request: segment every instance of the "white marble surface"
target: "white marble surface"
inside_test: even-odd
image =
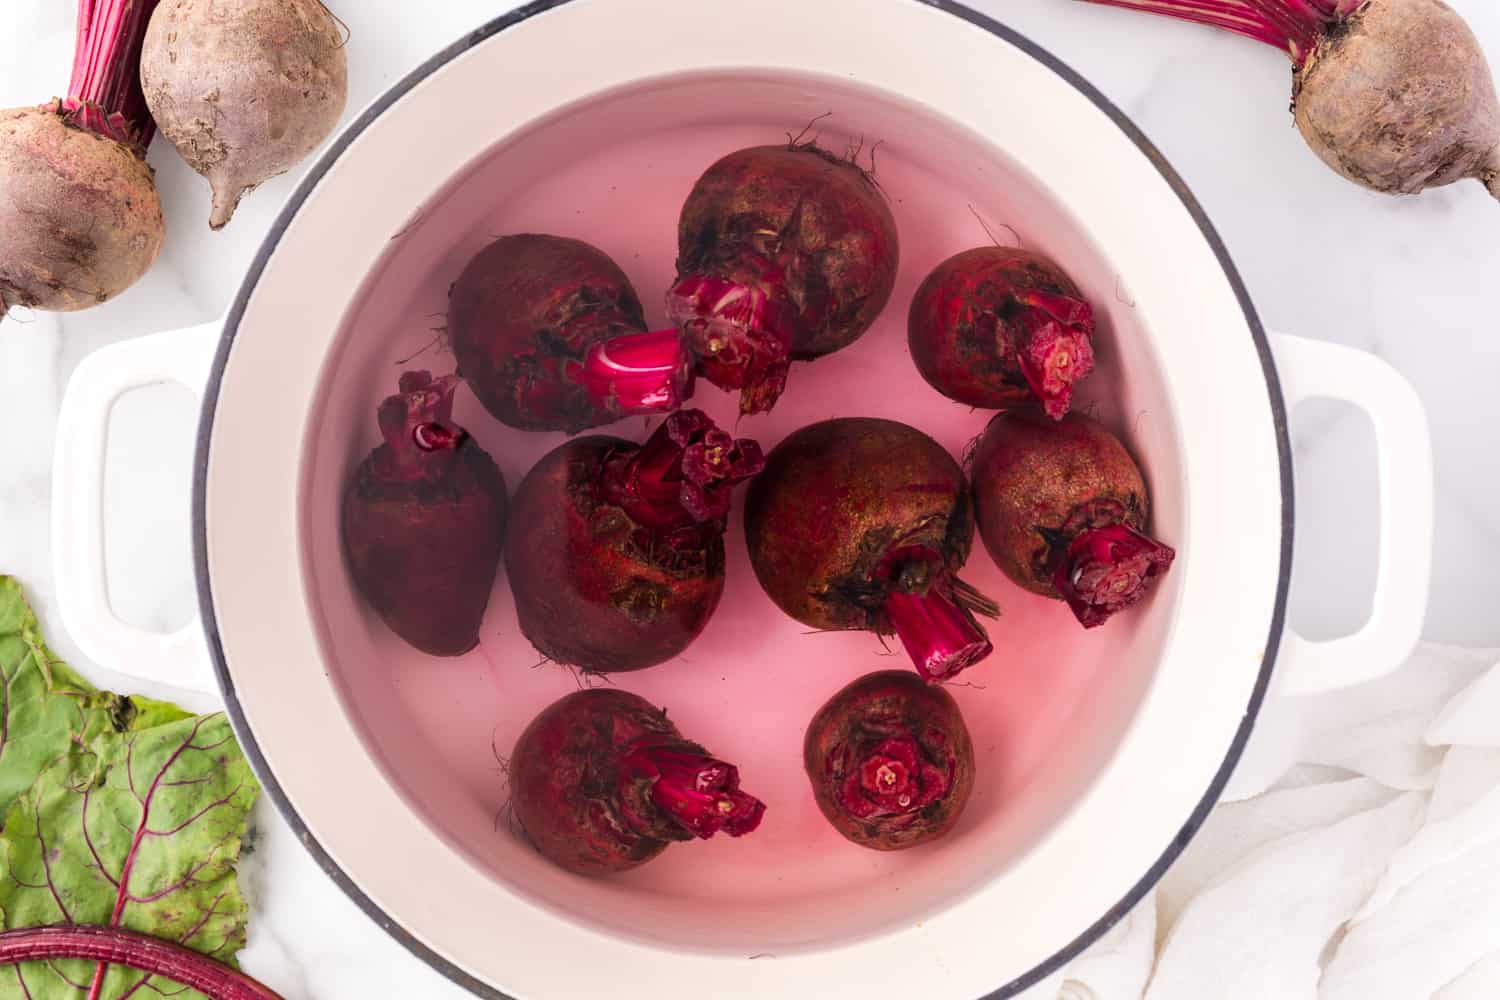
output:
[[[1500,208],[1472,183],[1402,201],[1365,193],[1338,179],[1308,153],[1286,114],[1288,65],[1271,50],[1225,35],[1059,0],[974,0],[974,6],[1011,24],[1082,71],[1133,117],[1181,172],[1219,227],[1269,327],[1365,348],[1391,361],[1416,385],[1429,410],[1435,436],[1438,481],[1435,574],[1426,632],[1430,639],[1468,645],[1500,645],[1492,566],[1500,561],[1500,440],[1499,434],[1500,326],[1489,296],[1500,267]],[[247,199],[230,229],[216,236],[207,230],[207,188],[160,142],[152,152],[169,222],[168,248],[155,270],[134,289],[102,308],[69,317],[20,316],[0,327],[0,570],[25,580],[57,648],[102,684],[134,690],[132,682],[80,656],[54,614],[49,545],[50,465],[56,409],[71,370],[90,350],[125,338],[211,319],[225,309],[253,252],[296,181],[294,176],[271,182]],[[271,809],[261,809],[257,849],[245,869],[257,905],[246,966],[292,999],[467,997],[388,939],[321,875]],[[118,414],[108,482],[112,530],[108,549],[115,604],[129,620],[156,628],[181,624],[193,613],[187,525],[189,450],[196,413],[186,392],[160,388],[125,399]],[[1357,625],[1368,606],[1374,562],[1374,472],[1367,424],[1336,407],[1309,406],[1295,415],[1300,516],[1292,620],[1313,636],[1333,635]],[[393,0],[331,0],[351,30],[351,114],[439,47],[512,5],[508,0],[447,0],[415,6]],[[43,100],[66,85],[73,6],[53,0],[6,0],[9,27],[0,52],[0,107]],[[1490,0],[1450,0],[1465,16],[1500,65],[1500,9]]]

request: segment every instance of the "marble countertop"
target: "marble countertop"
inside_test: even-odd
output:
[[[1388,360],[1416,386],[1432,418],[1437,478],[1434,576],[1425,637],[1454,644],[1500,646],[1492,568],[1500,559],[1500,458],[1497,442],[1500,324],[1488,296],[1500,266],[1500,208],[1473,182],[1403,200],[1369,194],[1337,178],[1308,152],[1286,114],[1287,64],[1268,49],[1230,36],[1061,0],[971,0],[971,5],[1013,26],[1087,75],[1143,128],[1183,175],[1223,235],[1269,328],[1360,347]],[[228,231],[209,233],[207,187],[160,142],[152,152],[170,228],[165,254],[148,278],[110,304],[76,316],[16,316],[0,330],[0,569],[25,581],[57,649],[101,684],[134,691],[133,682],[83,658],[63,631],[52,602],[49,527],[51,457],[57,407],[71,370],[89,351],[128,337],[202,322],[220,315],[297,177],[275,179],[247,198]],[[335,1000],[372,996],[452,998],[467,996],[393,943],[326,880],[271,809],[262,807],[255,850],[244,866],[256,909],[245,966],[293,1000]],[[161,388],[132,393],[118,405],[107,478],[111,591],[121,617],[147,627],[170,628],[190,620],[194,604],[188,524],[190,448],[197,415],[185,390]],[[1352,410],[1314,402],[1294,414],[1299,510],[1291,622],[1311,638],[1337,635],[1357,627],[1369,610],[1375,561],[1374,443],[1367,420]],[[445,0],[416,7],[391,0],[332,3],[351,29],[351,115],[434,51],[510,6],[509,0]],[[72,46],[72,6],[51,0],[9,0],[14,8],[0,80],[0,108],[38,101],[64,88]],[[1488,0],[1448,0],[1462,12],[1500,66],[1500,8]]]

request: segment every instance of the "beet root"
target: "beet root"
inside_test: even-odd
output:
[[[1297,127],[1317,155],[1342,176],[1377,191],[1405,195],[1468,178],[1480,179],[1500,199],[1500,107],[1491,70],[1476,38],[1461,17],[1441,0],[1089,0],[1098,3],[1161,14],[1235,31],[1289,52],[1294,64],[1293,108]]]
[[[148,27],[139,70],[147,102],[161,130],[193,169],[208,180],[212,188],[211,227],[217,231],[229,222],[244,193],[297,165],[333,132],[347,101],[347,56],[336,20],[320,0],[162,0]]]
[[[68,123],[62,106],[0,110],[0,317],[8,307],[20,306],[49,311],[76,311],[107,301],[137,281],[156,260],[165,239],[165,224],[152,170],[131,145]]]
[[[997,415],[984,432],[973,455],[971,472],[980,534],[994,561],[1013,581],[1031,592],[1066,601],[1081,624],[1092,629],[1142,599],[1174,560],[1175,550],[1147,536],[1148,494],[1139,469],[1118,439],[1096,422],[1075,413],[1055,424],[1032,412],[1018,411]]]
[[[1091,373],[1094,363],[1092,340],[1095,326],[1092,308],[1082,299],[1076,286],[1055,264],[1036,254],[1016,248],[985,246],[962,252],[941,263],[919,286],[909,311],[908,338],[912,357],[925,380],[949,398],[977,408],[1009,408],[1035,398],[1050,416],[1060,419],[1069,409],[1074,386]]]
[[[816,629],[857,629],[897,635],[925,680],[944,681],[987,656],[993,648],[973,612],[995,616],[999,608],[957,578],[973,543],[974,521],[961,467],[937,442],[905,424],[873,418],[844,418],[815,423],[790,435],[774,449],[747,493],[745,519],[747,547],[758,579],[770,598],[791,617]]]
[[[908,849],[944,836],[956,824],[972,792],[975,768],[972,741],[957,704],[949,693],[907,671],[883,671],[865,675],[840,690],[817,712],[804,738],[804,763],[818,806],[831,825],[847,839],[862,846],[885,851]]]
[[[440,657],[464,654],[474,647],[499,565],[507,515],[507,496],[502,474],[490,457],[450,416],[458,380],[451,376],[436,379],[420,370],[402,375],[399,394],[387,398],[378,409],[379,426],[385,441],[360,464],[347,484],[342,506],[342,539],[355,588],[395,633],[418,650]]]
[[[641,447],[613,437],[593,436],[573,440],[546,455],[528,474],[516,494],[507,545],[506,564],[522,632],[543,655],[557,662],[597,673],[637,670],[656,665],[682,652],[704,628],[723,594],[725,557],[722,537],[734,485],[759,471],[765,462],[755,441],[733,439],[697,409],[673,412]]]
[[[591,689],[570,694],[545,709],[523,732],[509,761],[510,801],[520,826],[540,853],[568,871],[590,876],[626,871],[654,858],[673,842],[708,838],[721,831],[737,838],[755,830],[766,811],[763,802],[740,790],[738,768],[710,757],[701,746],[683,739],[665,713],[636,695],[614,689]]]
[[[721,158],[700,177],[684,204],[679,221],[678,279],[667,295],[667,310],[697,360],[698,372],[720,388],[740,391],[742,413],[768,411],[782,392],[790,362],[812,360],[847,346],[868,330],[890,298],[900,257],[896,225],[885,197],[864,170],[811,144],[745,148]]]
[[[675,410],[693,391],[689,360],[675,331],[647,332],[639,300],[627,277],[605,253],[582,241],[549,235],[519,234],[496,239],[470,261],[450,291],[449,334],[460,372],[492,415],[506,424],[525,430],[577,432],[631,415]]]

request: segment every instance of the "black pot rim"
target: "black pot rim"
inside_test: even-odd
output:
[[[228,356],[248,301],[277,245],[305,201],[346,148],[394,103],[443,66],[504,30],[575,0],[535,0],[485,24],[439,52],[389,89],[343,132],[307,174],[275,222],[254,259],[229,312],[206,387],[196,444],[192,511],[195,574],[200,611],[214,672],[240,745],[268,795],[315,861],[354,903],[407,950],[453,982],[488,1000],[514,1000],[507,994],[479,980],[420,941],[375,903],[321,846],[276,779],[245,716],[225,658],[216,620],[207,555],[206,480],[217,400]],[[1152,889],[1193,838],[1217,802],[1246,745],[1269,686],[1285,621],[1291,566],[1294,518],[1292,464],[1287,412],[1266,334],[1231,256],[1197,199],[1164,156],[1124,112],[1068,65],[1020,33],[953,0],[919,0],[986,31],[1042,63],[1104,112],[1153,164],[1189,212],[1220,263],[1242,309],[1258,353],[1270,403],[1281,471],[1282,539],[1276,599],[1262,663],[1245,714],[1226,755],[1205,793],[1154,863],[1119,901],[1043,963],[985,995],[987,1000],[1013,997],[1056,972],[1112,928]]]

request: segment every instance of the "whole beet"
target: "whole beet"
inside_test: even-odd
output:
[[[600,875],[629,870],[654,858],[673,842],[710,837],[721,830],[736,838],[756,829],[766,809],[762,802],[739,790],[738,768],[710,757],[701,746],[683,739],[665,713],[636,695],[613,689],[591,689],[570,694],[543,710],[520,736],[508,764],[511,802],[517,821],[539,852],[558,865],[577,874]]]
[[[100,0],[80,5],[74,61],[67,96],[42,106],[0,110],[0,320],[13,305],[48,311],[74,311],[103,303],[129,287],[147,271],[161,251],[166,231],[159,195],[145,155],[155,130],[138,81],[137,66],[146,24],[157,0]]]
[[[150,21],[139,69],[147,102],[163,133],[189,165],[211,183],[212,195],[210,226],[217,231],[229,222],[244,193],[297,165],[333,132],[347,101],[347,55],[336,19],[319,0],[163,0]]]
[[[457,378],[433,379],[427,371],[407,372],[400,379],[399,393],[384,400],[377,414],[385,443],[373,450],[351,476],[343,496],[341,526],[344,551],[356,589],[396,634],[419,650],[437,656],[457,656],[474,648],[500,560],[507,512],[506,490],[501,472],[485,451],[450,419]]]
[[[691,374],[676,332],[647,333],[640,302],[627,277],[605,253],[582,241],[544,234],[518,234],[495,239],[470,261],[450,290],[448,334],[462,374],[491,414],[508,425],[525,430],[562,430],[573,433],[631,415],[675,409],[691,391]]]
[[[670,415],[642,446],[604,435],[570,440],[544,457],[528,474],[515,495],[505,560],[522,632],[542,654],[555,661],[599,673],[637,670],[655,665],[681,653],[704,628],[723,594],[725,557],[722,537],[734,484],[758,472],[764,461],[755,441],[733,439],[698,410],[680,410]]]
[[[932,841],[948,833],[957,822],[972,792],[975,770],[971,738],[955,700],[944,690],[906,671],[882,671],[861,677],[838,692],[818,711],[805,733],[804,765],[820,810],[838,832],[855,844],[879,850],[901,850]]]
[[[1500,107],[1491,70],[1476,37],[1461,17],[1442,0],[1149,0],[1088,0],[1212,25],[1268,43],[1291,55],[1294,67],[1293,106],[1297,127],[1316,154],[1342,176],[1377,191],[1405,195],[1468,178],[1480,180],[1500,199]]]
[[[742,413],[768,411],[782,391],[791,360],[809,361],[847,346],[868,330],[890,298],[899,261],[899,240],[889,205],[869,174],[849,160],[840,159],[810,143],[745,148],[721,158],[699,178],[683,206],[678,227],[677,279],[667,296],[667,314],[679,325],[704,377],[723,389],[740,390]]]
[[[1035,398],[1051,417],[1059,418],[1069,410],[1074,385],[1092,373],[1094,314],[1070,278],[1052,262],[1030,251],[989,245],[955,254],[934,269],[917,289],[909,311],[908,340],[912,357],[925,380],[949,398],[974,407],[1008,408]]]
[[[767,457],[765,470],[751,483],[745,504],[746,541],[753,566],[765,593],[791,617],[816,629],[857,629],[898,635],[924,679],[945,680],[988,655],[993,649],[972,611],[995,615],[999,609],[955,577],[969,555],[974,529],[970,498],[960,466],[937,442],[908,425],[876,418],[841,418],[806,426],[784,439]]]
[[[988,426],[972,456],[971,473],[980,534],[995,563],[1018,585],[1043,596],[1066,600],[1081,624],[1092,629],[1143,598],[1154,580],[1169,570],[1175,551],[1145,535],[1149,509],[1148,493],[1139,469],[1118,439],[1097,422],[1075,413],[1056,423],[1030,411],[997,414]]]

